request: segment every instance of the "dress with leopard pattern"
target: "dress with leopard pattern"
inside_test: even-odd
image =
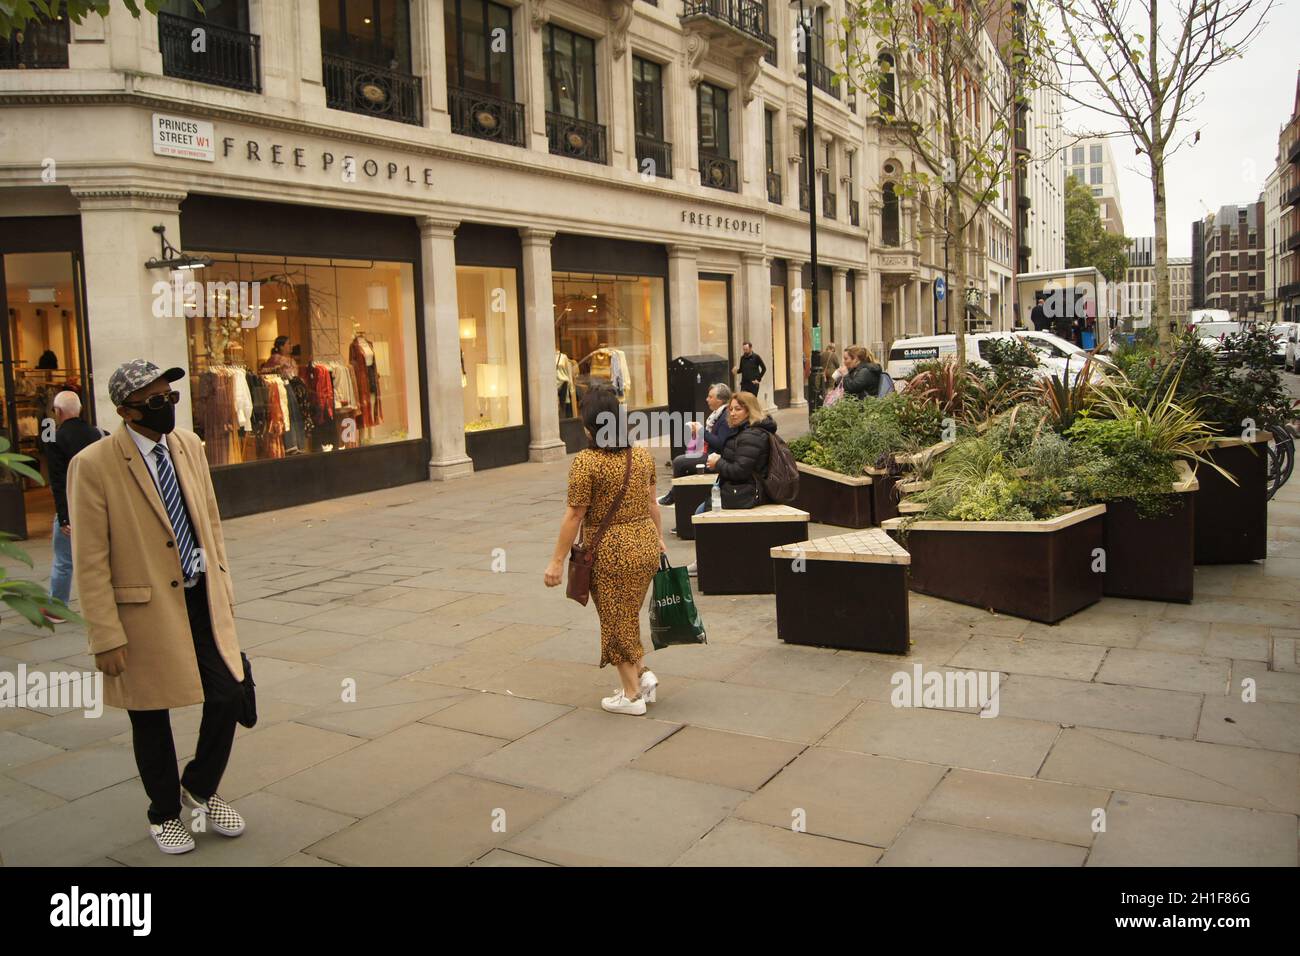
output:
[[[651,454],[646,448],[634,448],[629,487],[596,550],[591,589],[601,628],[601,665],[638,663],[644,654],[640,633],[640,611],[651,582],[659,567],[659,536],[650,513],[649,498],[656,478]],[[622,487],[626,464],[626,452],[586,449],[575,455],[569,474],[567,503],[573,507],[588,507],[583,530],[583,541],[592,539]]]

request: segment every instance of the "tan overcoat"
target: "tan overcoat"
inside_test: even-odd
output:
[[[145,461],[124,424],[114,434],[85,448],[71,460],[67,476],[74,573],[92,655],[126,645],[126,670],[120,677],[105,677],[105,704],[130,710],[170,709],[202,702],[204,697],[189,625],[181,567],[171,523]],[[193,432],[177,428],[165,438],[203,560],[213,636],[224,660],[236,680],[244,677],[233,613],[234,595],[215,496],[201,442]]]

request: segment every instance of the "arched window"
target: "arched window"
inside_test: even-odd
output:
[[[895,61],[891,54],[883,53],[878,58],[878,66],[882,74],[879,90],[879,111],[882,116],[892,118],[895,112]]]
[[[899,198],[893,183],[886,183],[882,191],[882,244],[889,246],[898,246],[900,242],[900,211]]]

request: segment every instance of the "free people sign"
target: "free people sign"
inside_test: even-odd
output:
[[[154,113],[152,117],[153,154],[211,162],[215,162],[215,148],[214,125],[208,122],[181,117]]]

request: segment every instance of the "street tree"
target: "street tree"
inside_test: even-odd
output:
[[[1239,58],[1263,27],[1274,0],[1040,0],[1052,10],[1052,55],[1060,71],[1060,92],[1063,98],[1099,113],[1134,143],[1135,155],[1145,155],[1154,206],[1155,295],[1154,312],[1161,349],[1170,348],[1170,294],[1166,210],[1166,162],[1180,147],[1193,140],[1191,113],[1202,98],[1200,91],[1216,66]],[[1113,129],[1094,135],[1114,135]]]
[[[1110,232],[1101,223],[1098,205],[1088,188],[1071,175],[1066,181],[1065,200],[1065,268],[1094,267],[1111,283],[1123,281],[1127,270],[1130,238]]]
[[[107,17],[110,11],[110,0],[0,0],[0,39],[9,39],[15,32],[21,32],[28,23],[35,20],[50,20],[66,15],[74,22],[80,24],[89,16],[96,15]],[[120,0],[121,4],[137,19],[143,10],[156,14],[162,8],[164,0]],[[200,0],[193,0],[196,12],[202,13],[204,9]]]
[[[898,191],[909,197],[923,196],[936,212],[937,230],[955,253],[956,270],[951,285],[960,315],[955,329],[958,366],[965,364],[966,301],[969,273],[968,254],[977,244],[971,241],[978,223],[1012,177],[1015,161],[1017,107],[1037,85],[1042,30],[1034,24],[1034,14],[1022,3],[979,3],[974,0],[863,0],[849,7],[839,42],[848,86],[868,92],[876,104],[884,143],[897,143],[917,160],[916,168],[901,173]]]

